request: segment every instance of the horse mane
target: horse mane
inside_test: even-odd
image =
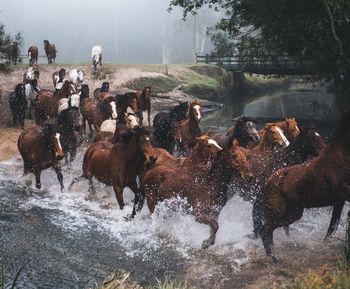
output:
[[[256,124],[257,122],[255,118],[244,116],[240,116],[242,117],[239,117],[232,131],[232,133],[227,140],[227,141],[226,145],[230,146],[232,143],[235,138],[236,140],[244,136],[243,133],[244,126],[248,121],[252,122]]]
[[[189,109],[189,103],[187,102],[181,102],[176,106],[170,109],[169,114],[170,118],[173,120],[179,121],[185,118],[187,110]]]

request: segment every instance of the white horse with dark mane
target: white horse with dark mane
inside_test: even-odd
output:
[[[96,46],[95,45],[92,49],[91,55],[94,68],[94,71],[96,71],[98,63],[101,67],[102,65],[102,47],[99,45]]]

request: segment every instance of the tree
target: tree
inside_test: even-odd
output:
[[[226,13],[215,26],[215,30],[225,32],[228,38],[235,43],[238,51],[248,56],[260,55],[268,55],[272,56],[287,55],[297,61],[301,59],[310,63],[321,77],[331,80],[331,85],[339,95],[339,104],[344,105],[348,103],[350,98],[350,0],[198,0],[194,1],[182,0],[171,0],[170,6],[179,6],[184,8],[184,16],[206,5],[217,11],[222,10]]]
[[[13,38],[8,34],[7,34],[5,30],[5,26],[2,24],[0,24],[0,70],[6,70],[9,63],[11,63],[11,56],[10,49],[11,49],[14,42],[18,43],[17,44],[16,47],[17,51],[17,55],[16,60],[19,60],[19,49],[22,45],[23,43],[23,39],[20,33],[17,33]]]

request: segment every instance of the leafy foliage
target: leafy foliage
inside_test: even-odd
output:
[[[189,13],[195,13],[197,9],[205,5],[225,12],[225,16],[216,24],[216,37],[220,37],[220,33],[225,32],[228,40],[235,44],[237,51],[246,56],[270,57],[275,58],[282,55],[287,55],[297,61],[303,60],[309,62],[315,69],[319,76],[330,80],[331,85],[340,95],[347,97],[341,102],[349,101],[350,87],[350,0],[198,0],[194,1],[182,0],[172,0],[170,5],[184,7],[184,18]]]
[[[8,70],[8,66],[11,61],[10,60],[10,55],[9,50],[11,46],[12,43],[17,42],[18,46],[17,50],[17,54],[19,57],[19,49],[23,44],[23,39],[22,34],[18,33],[13,37],[12,37],[7,33],[6,32],[4,24],[0,24],[0,71]]]

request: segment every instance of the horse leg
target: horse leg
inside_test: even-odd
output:
[[[205,212],[201,211],[196,218],[197,221],[201,223],[206,224],[210,226],[210,234],[209,238],[203,241],[202,245],[202,249],[206,249],[208,248],[215,243],[216,234],[218,230],[219,226],[216,217]]]
[[[144,203],[144,192],[141,185],[140,184],[140,188],[138,188],[136,181],[129,186],[132,191],[134,192],[135,196],[134,204],[132,213],[130,217],[130,218],[134,218],[136,214],[137,213],[141,211]]]
[[[61,187],[61,191],[63,191],[64,187],[63,180],[63,176],[61,171],[61,167],[59,163],[58,164],[54,166],[54,169],[56,173],[58,181],[59,181]]]
[[[93,129],[92,125],[88,120],[89,132],[90,130],[89,135],[90,140],[93,136]]]
[[[334,205],[333,206],[332,215],[331,219],[330,224],[325,237],[324,240],[325,241],[329,240],[336,231],[338,227],[339,224],[342,211],[343,208],[345,203],[343,200],[339,200],[341,201],[336,201]]]
[[[35,174],[36,185],[35,185],[37,189],[39,189],[40,191],[41,187],[41,182],[40,180],[41,170],[35,170],[34,174]]]
[[[150,128],[151,126],[150,115],[151,113],[150,108],[147,109],[148,121]]]
[[[261,197],[257,196],[257,197],[253,204],[252,214],[253,224],[253,235],[251,235],[247,236],[253,239],[257,239],[259,236],[261,232],[262,226],[263,226],[262,221],[263,216],[262,213],[262,202]]]
[[[266,255],[270,257],[274,258],[272,255],[271,245],[273,242],[273,231],[274,231],[271,227],[266,224],[265,224],[261,230],[261,237],[265,251]]]
[[[116,184],[114,182],[113,187],[118,204],[121,210],[124,208],[125,204],[124,205],[123,194],[123,189],[124,187],[120,186],[122,185]]]

